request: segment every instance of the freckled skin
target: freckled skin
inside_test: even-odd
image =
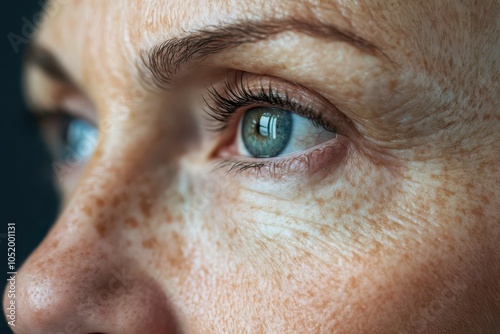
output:
[[[345,333],[499,333],[500,327],[500,125],[498,1],[485,1],[479,7],[467,1],[361,1],[356,4],[342,1],[218,1],[178,0],[72,1],[64,5],[51,2],[56,10],[40,31],[36,41],[54,53],[93,103],[101,126],[106,119],[112,126],[102,130],[98,150],[85,168],[75,170],[69,179],[80,181],[60,184],[65,209],[49,234],[18,274],[18,318],[15,333],[46,333],[63,331],[70,321],[85,333]],[[335,103],[351,122],[342,134],[346,143],[335,160],[318,153],[313,171],[272,178],[246,171],[236,175],[213,169],[207,157],[213,139],[203,131],[193,143],[178,140],[180,116],[170,111],[176,96],[142,90],[136,73],[140,50],[187,31],[236,18],[289,14],[314,15],[359,34],[381,46],[391,62],[368,56],[348,45],[293,34],[252,45],[243,46],[206,60],[213,68],[228,68],[273,76],[304,85]],[[116,273],[125,270],[133,278],[120,289],[114,289]],[[92,314],[77,311],[90,300]],[[202,113],[193,115],[193,122],[201,122]]]

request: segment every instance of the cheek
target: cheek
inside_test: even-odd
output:
[[[465,312],[478,312],[483,305],[475,299],[484,292],[483,286],[493,285],[496,270],[487,269],[487,263],[495,258],[491,242],[477,227],[477,201],[455,195],[466,191],[459,181],[443,174],[430,181],[429,175],[420,174],[410,175],[403,170],[389,170],[383,166],[367,169],[362,161],[350,160],[341,175],[325,179],[322,185],[310,186],[284,185],[289,192],[278,191],[282,185],[256,184],[251,188],[236,184],[234,179],[227,180],[215,178],[211,181],[202,181],[187,194],[180,220],[184,223],[156,227],[164,241],[157,247],[163,251],[156,258],[156,266],[164,268],[165,286],[176,286],[177,299],[186,301],[180,307],[194,318],[193,323],[205,323],[218,318],[223,326],[237,328],[243,324],[263,329],[262,319],[273,317],[273,328],[265,327],[269,331],[286,328],[290,331],[308,332],[318,324],[323,324],[326,331],[355,324],[363,317],[364,323],[350,330],[396,328],[411,331],[418,327],[440,328]],[[229,307],[238,320],[228,321],[226,311]],[[458,302],[474,306],[458,309]]]
[[[249,326],[264,332],[310,332],[320,324],[322,332],[330,332],[341,328],[347,332],[369,331],[376,333],[395,326],[405,319],[405,331],[414,332],[415,326],[442,326],[442,317],[457,318],[456,304],[479,305],[474,298],[484,293],[484,286],[495,286],[492,273],[485,264],[494,262],[493,244],[487,244],[486,233],[491,226],[479,229],[477,222],[482,212],[496,212],[496,208],[480,206],[478,200],[481,188],[467,189],[460,176],[452,177],[443,172],[432,177],[424,170],[411,174],[405,170],[370,165],[353,153],[336,172],[325,176],[320,182],[307,182],[303,179],[249,182],[242,176],[230,176],[177,168],[128,169],[116,161],[104,169],[95,167],[79,188],[77,196],[84,199],[70,209],[65,219],[71,221],[71,211],[89,216],[100,239],[106,240],[107,247],[118,249],[132,257],[151,275],[158,278],[161,285],[195,332],[201,328],[244,332]],[[474,306],[466,311],[478,312],[479,307]],[[494,221],[494,216],[488,216],[485,220]]]

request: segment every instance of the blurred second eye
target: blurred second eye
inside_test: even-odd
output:
[[[247,110],[241,120],[239,133],[237,138],[238,150],[241,155],[257,158],[270,158],[282,156],[306,150],[332,139],[336,138],[336,133],[325,128],[309,119],[292,112],[278,108],[266,107],[258,107]]]
[[[63,126],[62,137],[62,148],[63,152],[59,153],[62,160],[69,160],[81,162],[87,161],[93,154],[97,145],[99,134],[98,129],[91,123],[83,119],[70,117]]]

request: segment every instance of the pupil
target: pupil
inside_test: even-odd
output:
[[[242,129],[242,139],[246,148],[253,157],[260,158],[268,158],[278,156],[286,147],[291,139],[292,129],[292,119],[291,112],[275,108],[268,108],[261,107],[248,110],[243,118]]]

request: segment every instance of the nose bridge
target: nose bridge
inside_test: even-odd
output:
[[[66,221],[76,220],[73,217],[81,217],[86,220],[86,224],[93,227],[100,237],[107,237],[118,231],[124,232],[128,228],[138,228],[137,224],[131,221],[140,221],[144,223],[142,227],[146,227],[153,214],[154,206],[165,193],[172,193],[175,189],[178,167],[177,161],[166,154],[161,159],[151,159],[152,155],[158,156],[163,144],[152,138],[147,138],[129,145],[104,144],[99,147],[86,174],[75,190],[71,200],[67,205],[65,216]]]

